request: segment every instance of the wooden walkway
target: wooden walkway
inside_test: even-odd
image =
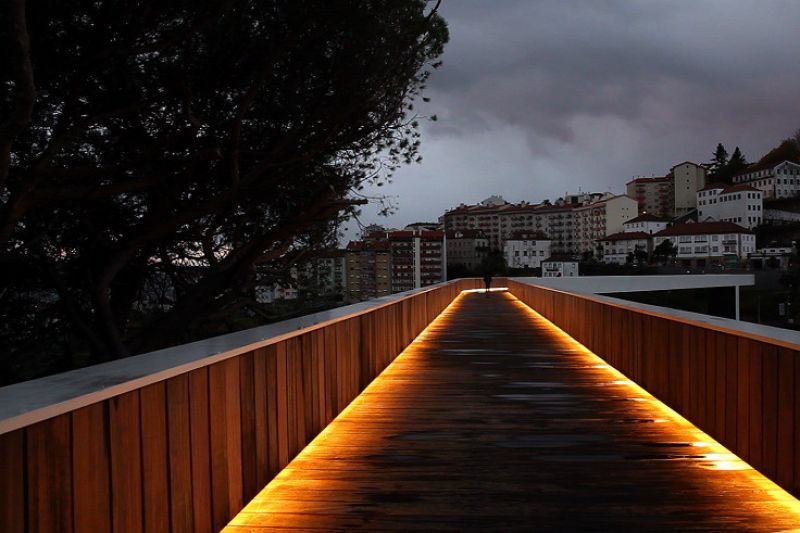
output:
[[[425,332],[235,518],[228,527],[230,533],[271,528],[311,530],[594,531],[780,531],[800,527],[800,506],[798,502],[554,327],[508,293],[461,295]]]

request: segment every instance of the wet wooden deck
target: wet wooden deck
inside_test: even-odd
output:
[[[765,478],[542,319],[508,293],[463,294],[310,445],[229,524],[228,532],[274,529],[331,530],[379,530],[610,531],[631,530],[654,531],[778,531],[800,527],[800,504]]]

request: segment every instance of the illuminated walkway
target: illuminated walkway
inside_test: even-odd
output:
[[[231,522],[230,532],[262,528],[401,530],[538,530],[649,531],[730,530],[775,531],[800,527],[799,503],[681,418],[551,326],[508,293],[470,294],[461,295],[384,373]]]

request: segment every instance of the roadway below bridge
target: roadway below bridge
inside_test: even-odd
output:
[[[800,505],[798,501],[506,292],[483,293],[463,293],[305,449],[231,521],[227,531],[274,529],[331,530],[580,531],[781,531],[800,527]]]

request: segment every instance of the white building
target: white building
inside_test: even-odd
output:
[[[765,199],[772,199],[791,198],[800,195],[800,165],[789,161],[784,161],[774,166],[760,168],[755,164],[748,170],[733,177],[734,184],[747,184],[762,191]]]
[[[602,248],[601,260],[605,263],[623,265],[627,263],[630,255],[638,251],[649,253],[651,234],[641,231],[633,232],[625,231],[606,236],[599,241]]]
[[[764,221],[770,224],[779,225],[796,223],[800,222],[800,212],[785,210],[787,209],[778,209],[774,208],[770,208],[764,209]]]
[[[697,192],[698,216],[698,221],[714,220],[716,221],[733,222],[746,228],[751,229],[761,224],[763,220],[763,192],[747,184],[741,184],[730,186],[722,184],[713,184]]]
[[[750,263],[755,269],[775,268],[782,270],[787,270],[790,265],[793,249],[791,246],[782,247],[774,246],[761,248],[750,254],[748,259]]]
[[[607,235],[619,232],[624,229],[624,223],[638,216],[638,201],[625,195],[607,197],[579,207],[575,207],[573,216],[574,224],[574,239],[575,247],[574,252],[581,253],[587,251],[594,251],[594,247],[597,240]]]
[[[542,277],[576,277],[579,275],[578,262],[573,260],[547,259],[541,263],[542,271]]]
[[[540,232],[515,232],[510,238],[505,241],[504,250],[507,266],[511,268],[527,269],[531,269],[540,267],[543,260],[551,256],[551,241],[547,236]]]
[[[678,217],[686,214],[696,208],[696,192],[705,187],[707,171],[707,168],[692,162],[686,161],[673,166],[670,170],[670,174],[673,178],[674,210],[674,216]]]
[[[676,224],[661,231],[653,236],[653,249],[657,248],[663,241],[670,240],[673,246],[677,248],[676,259],[684,266],[693,266],[702,267],[726,263],[738,263],[746,259],[750,253],[755,252],[755,236],[750,230],[730,222],[697,222],[699,223]]]
[[[441,219],[447,232],[472,229],[483,231],[489,240],[491,249],[503,250],[504,242],[516,231],[543,231],[550,239],[553,252],[570,254],[592,251],[596,240],[610,233],[621,231],[624,222],[638,215],[638,203],[632,198],[622,195],[616,196],[610,193],[581,193],[573,195],[566,195],[555,203],[534,205],[523,202],[519,204],[501,203],[499,198],[490,198],[477,205],[462,205],[445,213]]]
[[[666,228],[669,223],[667,220],[654,215],[645,213],[627,221],[623,225],[623,231],[631,233],[644,233],[648,235],[652,235]]]

